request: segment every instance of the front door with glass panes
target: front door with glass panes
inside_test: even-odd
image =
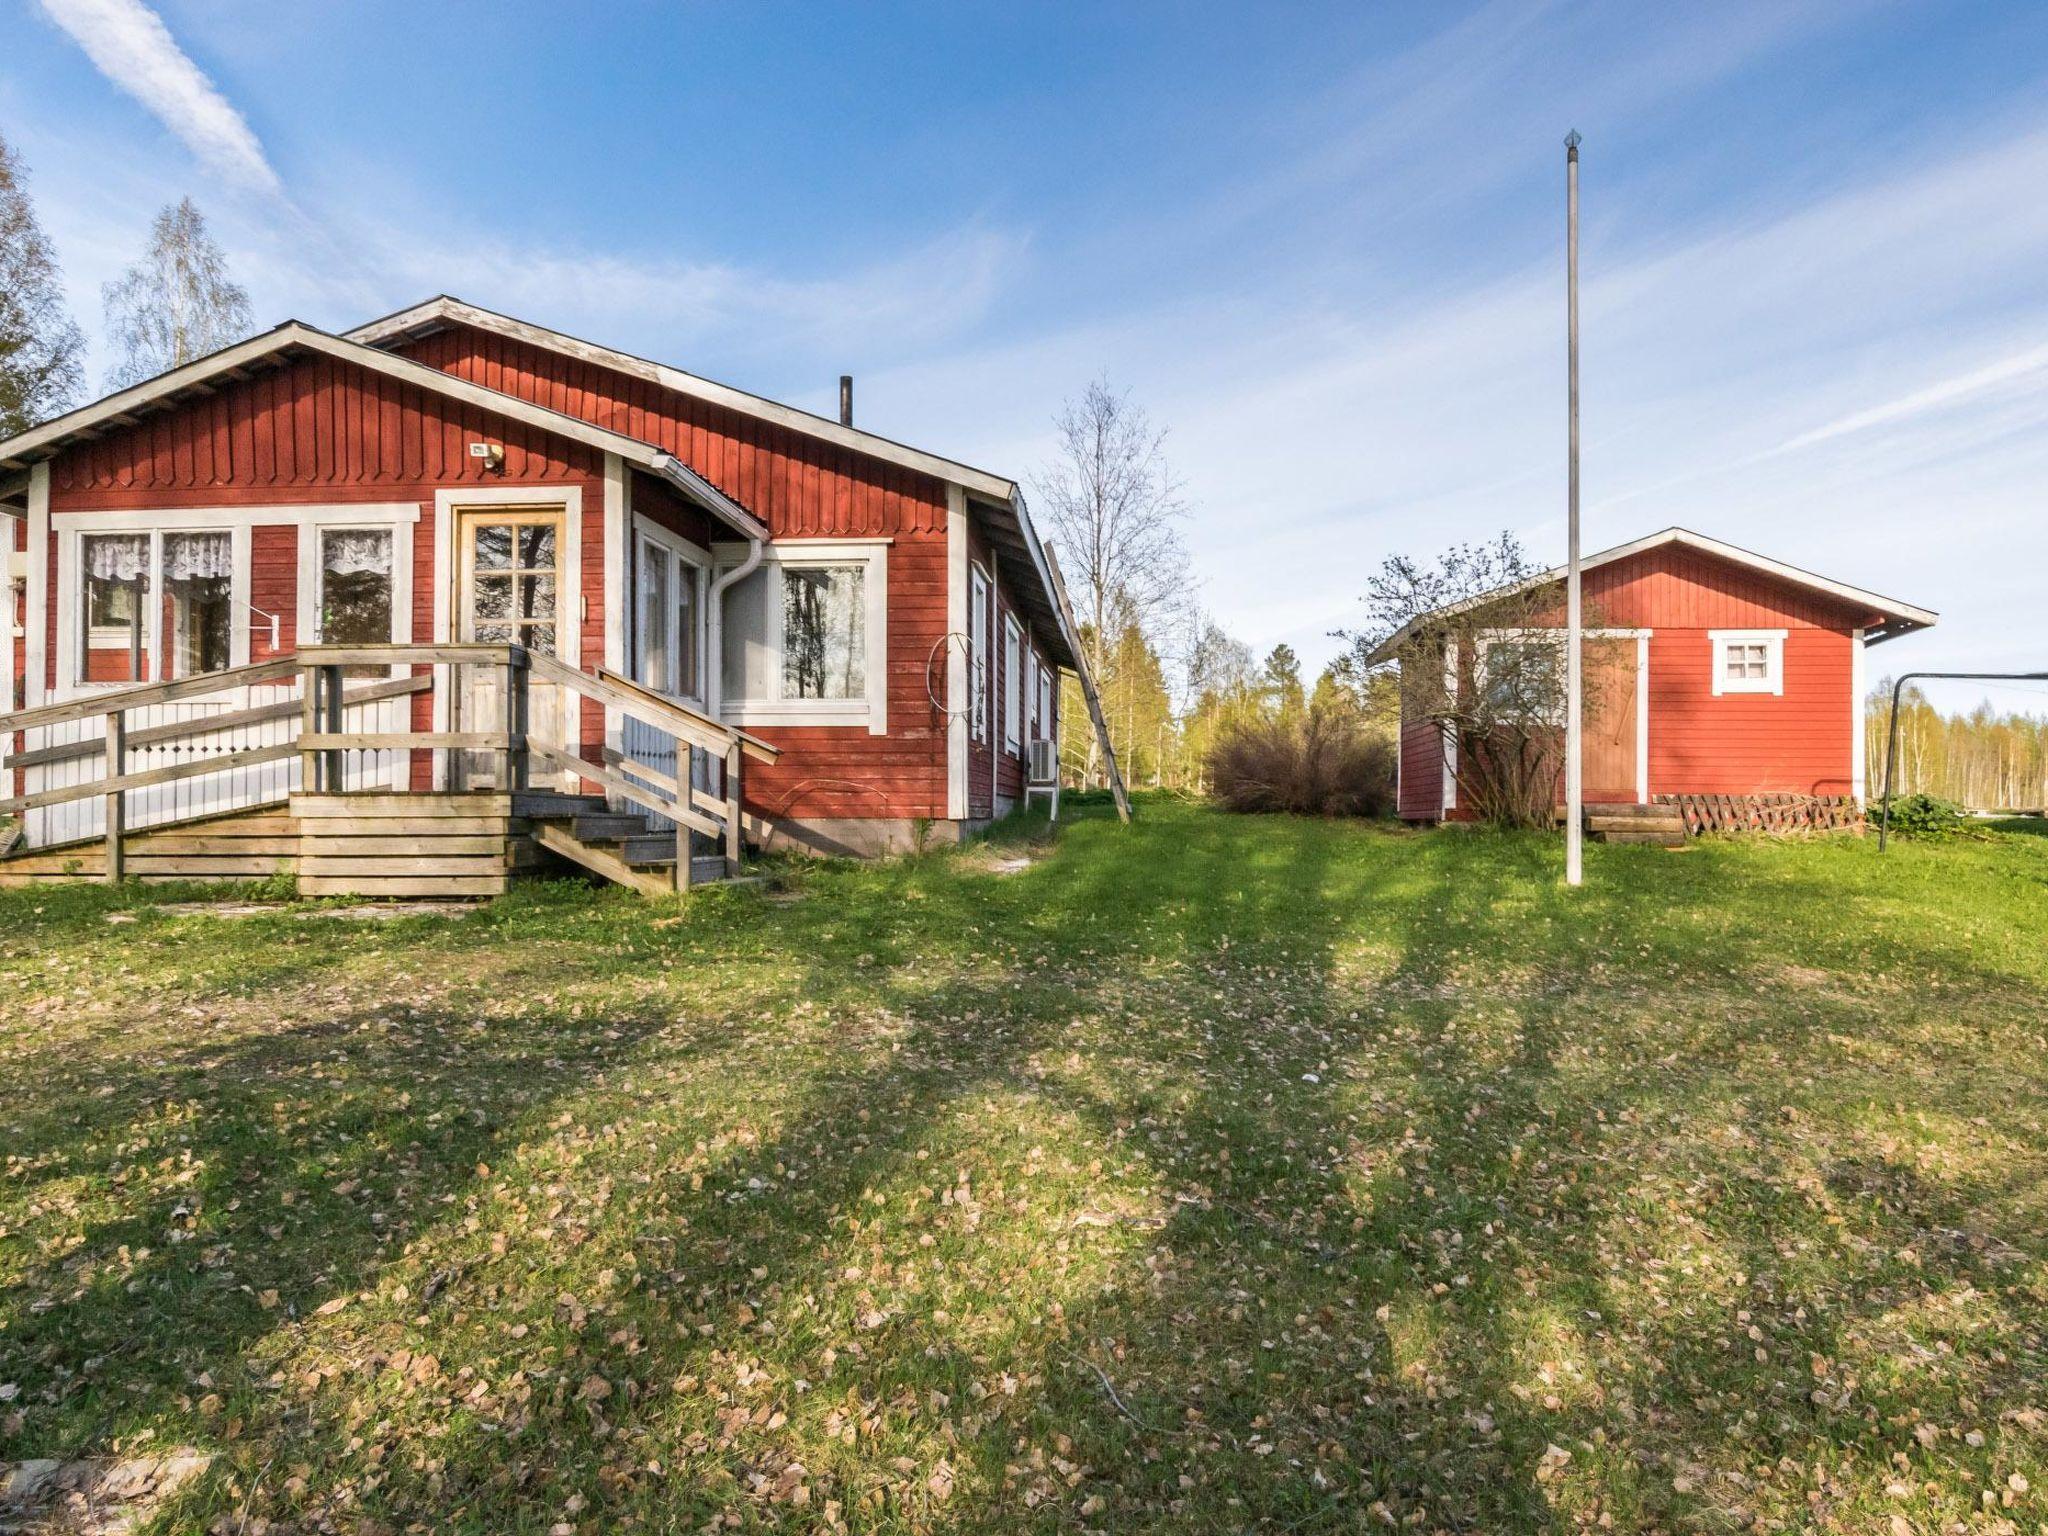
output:
[[[467,643],[519,645],[552,657],[567,622],[565,600],[569,584],[561,568],[564,509],[521,507],[457,512],[457,641]],[[506,702],[499,668],[472,668],[458,695],[462,732],[503,730]],[[529,685],[529,734],[558,746],[571,740],[563,718],[567,703],[560,688],[533,678]],[[494,787],[497,768],[495,753],[464,753],[461,779],[466,787]]]

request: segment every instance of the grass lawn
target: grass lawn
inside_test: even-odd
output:
[[[1093,809],[1043,843],[803,872],[787,894],[713,890],[678,905],[546,887],[461,918],[377,922],[170,915],[132,889],[0,894],[0,1460],[197,1448],[217,1458],[157,1519],[162,1530],[391,1532],[1319,1530],[2040,1531],[2048,1507],[2048,843],[2020,827],[1942,843],[1709,843],[1685,851],[1592,847],[1585,890],[1561,890],[1554,842],[1220,816],[1158,800],[1127,830]]]

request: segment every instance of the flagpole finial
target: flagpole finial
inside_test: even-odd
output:
[[[1567,132],[1564,142],[1568,150],[1576,151],[1581,143],[1581,136],[1575,128]]]

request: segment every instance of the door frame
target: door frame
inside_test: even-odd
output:
[[[460,512],[561,509],[557,594],[557,660],[580,669],[583,621],[587,604],[583,594],[583,497],[580,485],[551,485],[440,488],[434,492],[433,643],[454,644],[456,591],[462,577],[454,530]],[[437,664],[434,669],[434,731],[452,730],[452,668]],[[572,751],[580,747],[580,711],[571,697],[564,704],[566,743]],[[435,789],[448,789],[448,754],[435,754]]]
[[[1650,802],[1649,747],[1649,701],[1650,642],[1654,630],[1646,627],[1602,627],[1584,629],[1581,633],[1585,639],[1634,639],[1636,643],[1636,800],[1640,805]],[[1485,631],[1476,639],[1480,656],[1493,641],[1554,637],[1561,643],[1563,639],[1562,626],[1537,628],[1517,628]],[[1454,780],[1454,757],[1446,763],[1446,807],[1455,807]]]

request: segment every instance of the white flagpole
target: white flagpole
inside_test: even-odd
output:
[[[1583,687],[1579,433],[1578,173],[1580,137],[1575,129],[1566,135],[1567,161],[1568,409],[1568,552],[1566,664],[1567,679],[1566,770],[1566,881],[1571,887],[1582,884],[1583,801],[1582,726]]]

